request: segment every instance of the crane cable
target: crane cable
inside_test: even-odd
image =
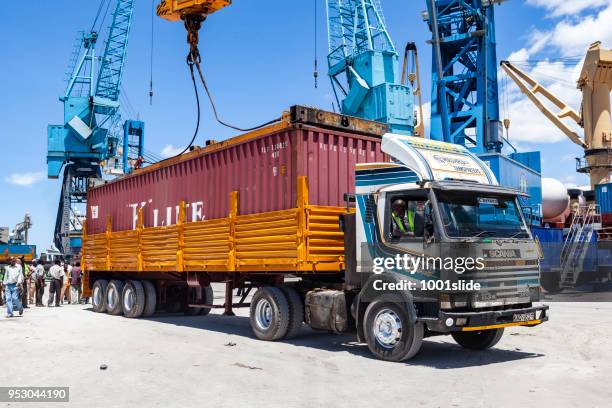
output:
[[[318,41],[317,30],[318,23],[317,12],[317,0],[314,0],[314,70],[313,74],[314,78],[314,89],[318,88],[318,75],[319,77],[318,68],[318,49],[317,45]]]
[[[154,32],[155,9],[155,0],[152,0],[151,21],[151,39],[150,62],[150,81],[149,98],[150,106],[152,106],[152,102],[154,93],[153,88],[153,78],[154,56],[154,38],[155,30]]]
[[[201,81],[206,93],[215,117],[216,121],[222,125],[232,129],[244,132],[256,130],[281,120],[283,118],[279,117],[254,127],[246,128],[242,128],[228,123],[221,119],[219,116],[214,99],[205,79],[201,67],[201,56],[198,48],[199,38],[199,31],[203,21],[207,18],[202,15],[186,15],[184,18],[184,23],[188,33],[187,39],[190,46],[190,50],[186,60],[193,77],[193,66],[195,65]]]
[[[104,5],[106,2],[106,0],[101,0],[97,11],[96,16],[91,27],[90,32],[93,32],[94,30],[100,15]]]
[[[212,108],[215,118],[217,122],[227,127],[240,131],[250,131],[259,129],[273,123],[280,121],[281,117],[272,120],[257,126],[249,128],[241,128],[230,124],[224,121],[219,117],[213,97],[208,87],[201,68],[201,56],[198,48],[199,38],[199,32],[202,23],[206,17],[202,15],[187,15],[183,17],[185,27],[188,33],[187,39],[190,46],[190,50],[186,58],[186,62],[190,72],[196,98],[197,114],[197,119],[194,133],[190,142],[184,150],[174,157],[180,156],[189,150],[193,145],[199,131],[201,116],[200,100],[195,77],[194,66],[197,68],[198,74],[203,85]]]
[[[203,73],[201,69],[200,61],[196,61],[195,65],[204,88],[207,95],[216,120],[222,125],[232,129],[240,131],[245,132],[256,130],[277,122],[281,121],[282,118],[280,117],[274,119],[256,126],[248,128],[241,128],[230,124],[224,121],[219,117],[212,94],[211,93],[205,80]]]
[[[197,114],[197,118],[195,130],[191,140],[187,147],[181,152],[174,157],[180,156],[189,150],[193,145],[197,136],[199,130],[201,113],[199,95],[193,68],[193,63],[190,63],[189,58],[187,62],[189,67],[192,81],[196,98]]]

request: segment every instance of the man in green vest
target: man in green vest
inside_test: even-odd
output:
[[[402,199],[395,199],[391,206],[392,211],[391,215],[392,221],[392,237],[399,238],[405,236],[414,237],[415,211],[414,207],[407,210],[407,203]]]

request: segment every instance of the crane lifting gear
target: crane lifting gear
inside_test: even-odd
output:
[[[502,61],[501,66],[508,75],[543,114],[573,142],[585,150],[585,159],[578,159],[578,172],[589,173],[592,189],[597,184],[609,182],[612,168],[612,121],[610,113],[610,93],[612,86],[612,50],[601,49],[601,42],[594,42],[588,49],[577,85],[583,94],[582,105],[580,113],[573,109],[521,69],[507,61]],[[582,137],[561,120],[568,117],[584,129],[584,136]],[[555,113],[543,103],[538,94],[557,107],[559,111]]]
[[[250,131],[258,129],[281,120],[281,118],[276,118],[260,125],[248,128],[241,128],[230,124],[224,121],[219,117],[213,97],[205,80],[201,67],[201,56],[198,48],[199,42],[199,32],[203,23],[209,15],[219,10],[232,4],[231,0],[188,0],[184,1],[172,0],[164,0],[157,6],[157,15],[169,21],[174,21],[183,20],[187,33],[187,41],[190,47],[189,53],[187,57],[187,61],[192,79],[194,79],[194,65],[197,70],[201,81],[207,95],[217,122],[224,126],[240,131]],[[196,127],[196,132],[190,144],[183,152],[189,149],[193,143],[197,134],[198,125]],[[198,124],[200,115],[199,104],[198,99]]]

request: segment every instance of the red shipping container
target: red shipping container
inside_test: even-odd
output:
[[[230,210],[230,192],[239,191],[239,215],[295,208],[297,200],[297,177],[308,176],[310,205],[345,206],[344,193],[354,193],[354,167],[356,163],[386,161],[380,147],[381,137],[299,124],[287,123],[227,140],[137,171],[132,174],[90,189],[88,193],[87,224],[89,234],[105,232],[107,216],[111,217],[113,231],[136,229],[138,209],[142,207],[144,227],[171,225],[177,222],[179,202],[186,201],[186,218],[188,222],[227,217]]]

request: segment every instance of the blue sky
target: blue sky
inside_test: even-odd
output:
[[[0,206],[0,225],[14,226],[27,211],[32,218],[31,242],[44,249],[51,243],[60,188],[59,180],[46,180],[46,126],[62,121],[62,106],[58,99],[65,89],[65,74],[77,31],[90,28],[99,4],[98,0],[31,1],[20,6],[19,16],[4,17],[0,28],[3,50],[0,66],[0,88],[5,96],[0,111],[0,138],[4,155],[0,163],[0,186],[3,194]],[[314,54],[314,0],[291,1],[271,0],[264,2],[236,0],[232,6],[210,17],[201,34],[203,63],[222,118],[242,126],[248,126],[277,117],[281,111],[296,103],[331,109],[331,90],[325,74],[327,45],[324,0],[318,0],[318,50],[320,86],[314,90],[312,77]],[[602,39],[605,47],[612,47],[612,5],[610,0],[513,0],[496,7],[498,58],[542,60],[541,64],[528,68],[578,109],[580,96],[573,85],[580,64],[560,62],[549,58],[583,55],[588,43]],[[184,61],[187,48],[183,26],[155,18],[154,93],[153,105],[149,106],[148,91],[151,44],[151,0],[137,0],[123,84],[131,108],[146,124],[146,148],[158,154],[186,145],[193,131],[195,115],[193,91]],[[510,138],[524,150],[543,150],[543,175],[558,178],[568,185],[585,185],[587,180],[575,174],[573,157],[580,155],[580,150],[570,143],[511,87],[508,92],[508,109],[511,121]],[[407,41],[415,41],[419,49],[425,102],[429,100],[431,48],[425,42],[431,36],[420,16],[426,1],[382,0],[389,31],[400,50]],[[221,140],[236,134],[214,123],[208,104],[203,102],[202,125],[198,142],[209,139]]]

